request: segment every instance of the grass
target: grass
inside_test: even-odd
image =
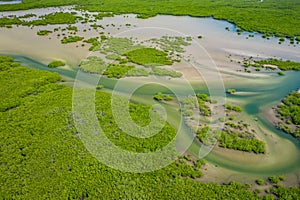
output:
[[[140,48],[142,49],[138,49],[131,51],[130,51],[125,54],[129,61],[140,65],[149,66],[171,65],[174,63],[168,58],[166,53],[163,52],[153,48]]]
[[[155,94],[153,98],[154,100],[159,101],[164,101],[162,100],[167,101],[172,101],[173,99],[173,97],[172,96],[168,94],[164,94],[160,92],[159,92]]]
[[[65,66],[66,65],[65,62],[58,60],[57,60],[50,62],[48,65],[48,67],[53,68],[62,67],[60,66]]]

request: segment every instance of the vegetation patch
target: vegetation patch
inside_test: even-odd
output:
[[[0,18],[0,27],[4,27],[8,25],[18,25],[22,24],[22,21],[19,19],[15,17],[10,18],[6,17],[2,18]]]
[[[137,76],[135,77],[140,76],[147,76],[151,73],[150,72],[148,69],[142,68],[136,68],[138,67],[134,68],[129,71],[128,71],[126,75],[129,76]]]
[[[219,144],[218,145],[223,148],[225,148],[242,151],[248,152],[261,153],[265,153],[265,143],[259,140],[254,137],[254,133],[247,127],[251,127],[248,124],[246,125],[240,121],[239,120],[238,124],[231,122],[227,122],[226,121],[225,126],[221,132],[216,134],[221,136],[218,139]],[[198,130],[196,135],[200,142],[204,143],[208,143],[210,142],[209,138],[215,135],[215,133],[211,132],[210,126],[206,126],[201,129]]]
[[[142,65],[149,66],[171,65],[174,63],[168,58],[166,53],[163,52],[153,48],[141,48],[139,49],[138,49],[128,52],[125,54],[129,60],[131,62]]]
[[[265,153],[265,143],[255,138],[246,138],[245,140],[245,137],[251,137],[250,135],[244,134],[241,135],[241,134],[234,132],[223,132],[222,131],[221,136],[219,139],[220,143],[219,145],[220,147],[232,149],[242,151],[258,153]]]
[[[82,71],[90,73],[95,73],[102,74],[105,69],[107,68],[107,64],[104,62],[102,58],[94,56],[90,56],[85,60],[81,61],[80,65],[79,66]]]
[[[282,71],[292,71],[290,70],[299,71],[300,69],[300,63],[288,60],[284,60],[280,59],[280,60],[272,58],[264,60],[255,60],[251,57],[248,59],[244,59],[243,66],[245,67],[245,71],[249,71],[248,68],[250,67],[254,67],[256,71],[262,71],[262,69],[266,69],[263,71],[273,71],[278,73],[278,75],[284,75]]]
[[[300,63],[287,60],[287,61],[280,60],[274,59],[267,59],[269,60],[264,60],[254,61],[256,65],[257,64],[261,66],[259,67],[264,67],[266,65],[272,65],[277,66],[280,70],[287,71],[292,70],[299,71],[300,69]]]
[[[99,20],[101,20],[105,17],[112,17],[115,15],[113,13],[109,12],[104,12],[100,13],[96,14],[98,15],[94,15],[95,18]]]
[[[159,92],[155,94],[153,98],[154,99],[158,101],[172,101],[173,99],[173,97],[172,96],[168,94],[164,94],[160,92]]]
[[[93,37],[95,38],[92,38],[82,41],[86,43],[92,44],[92,45],[89,49],[90,51],[94,51],[95,50],[100,46],[101,42],[100,42],[98,37]]]
[[[226,93],[231,94],[233,94],[237,91],[234,89],[228,89],[227,88]]]
[[[195,130],[195,134],[199,141],[204,144],[209,145],[216,140],[218,141],[218,146],[224,148],[232,149],[241,151],[259,153],[265,153],[265,143],[259,140],[255,136],[255,130],[252,129],[250,125],[242,121],[234,121],[235,117],[238,113],[242,111],[240,107],[227,104],[226,107],[231,109],[226,109],[226,114],[227,118],[223,129],[221,130],[212,130],[207,123],[207,118],[196,118],[198,114],[204,117],[208,117],[211,116],[211,104],[215,102],[211,100],[207,94],[197,94],[195,98],[191,96],[181,99],[180,101],[183,106],[183,114],[185,118],[186,124],[193,130]],[[197,127],[194,126],[202,119],[202,123]]]
[[[230,111],[241,112],[242,112],[242,108],[240,106],[236,106],[228,104],[225,105],[226,110]]]
[[[134,68],[134,66],[130,66],[121,64],[109,64],[107,68],[104,72],[103,75],[107,75],[109,79],[110,78],[115,78],[120,79],[118,78],[123,78],[128,72],[129,71]]]
[[[37,35],[42,36],[47,35],[53,32],[49,30],[39,30],[37,33]]]
[[[279,104],[276,110],[277,112],[277,117],[280,121],[278,122],[276,126],[280,129],[290,134],[299,139],[300,139],[300,93],[294,91],[290,93],[287,97],[283,99],[281,104]]]
[[[48,67],[53,68],[62,67],[60,66],[65,66],[66,65],[65,62],[58,60],[57,60],[50,62],[48,65]]]
[[[1,5],[0,10],[4,11],[13,10],[23,10],[31,8],[36,8],[67,5],[78,5],[78,9],[83,9],[96,12],[106,13],[110,12],[119,14],[136,13],[139,18],[147,18],[155,16],[158,14],[177,15],[186,15],[198,17],[210,17],[212,16],[217,19],[224,19],[235,24],[239,27],[239,32],[244,31],[264,33],[271,36],[293,38],[300,35],[299,28],[299,13],[300,7],[296,0],[285,1],[283,0],[255,1],[241,1],[231,0],[209,1],[205,1],[200,4],[196,1],[187,1],[183,2],[179,0],[175,0],[154,2],[150,0],[133,0],[121,2],[121,3],[117,0],[104,0],[99,3],[98,1],[94,0],[84,2],[77,0],[60,1],[56,0],[44,0],[43,3],[30,1],[23,2],[22,4],[8,5]]]
[[[133,40],[126,38],[119,38],[109,37],[102,42],[102,47],[101,45],[100,51],[105,54],[109,53],[113,53],[122,56],[120,55],[124,55],[128,52],[130,52],[137,49],[144,48],[142,45],[135,44]],[[97,50],[99,50],[98,48]]]
[[[23,22],[22,24],[25,25],[36,25],[34,26],[46,25],[51,24],[49,25],[58,24],[72,24],[76,23],[78,17],[77,17],[70,13],[56,12],[57,13],[53,13],[39,17],[42,19],[36,20]]]
[[[58,74],[40,70],[35,70],[22,66],[9,57],[0,57],[0,138],[1,156],[0,179],[3,180],[0,190],[1,198],[6,199],[29,199],[33,197],[39,199],[77,199],[94,198],[117,199],[121,197],[127,199],[198,199],[201,195],[213,200],[221,197],[225,199],[257,199],[256,195],[242,184],[233,182],[226,184],[205,184],[197,180],[202,176],[201,168],[206,162],[186,155],[180,156],[177,161],[162,169],[147,173],[128,173],[115,170],[103,164],[91,155],[80,139],[80,133],[75,129],[72,110],[72,89],[62,84],[55,84],[61,79]],[[176,135],[175,129],[166,123],[162,130],[153,137],[145,139],[137,138],[126,134],[115,122],[111,110],[111,95],[97,90],[95,96],[95,113],[105,134],[115,145],[132,152],[147,152],[159,150],[171,141]],[[130,103],[130,114],[138,124],[143,125],[149,123],[149,107]],[[287,199],[298,199],[300,188],[284,188],[279,186],[274,188],[270,192],[280,198]]]
[[[186,46],[190,45],[190,43],[186,40],[188,39],[183,37],[177,36],[174,37],[170,36],[163,36],[162,38],[158,39],[151,39],[150,41],[156,44],[159,44],[160,48],[164,51],[167,52],[180,53],[184,53],[185,51],[183,47]]]
[[[61,41],[62,44],[73,43],[80,41],[81,41],[85,38],[84,37],[76,36],[71,36],[67,37],[64,37]]]
[[[35,17],[38,15],[31,13],[27,13],[29,14],[26,14],[22,16],[18,17],[21,18],[28,18]]]

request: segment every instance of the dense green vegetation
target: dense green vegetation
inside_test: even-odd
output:
[[[173,62],[173,60],[169,58],[169,54],[174,54],[174,51],[183,51],[181,46],[189,44],[185,42],[184,38],[180,37],[168,37],[164,36],[159,40],[154,39],[150,40],[152,43],[159,44],[163,50],[166,47],[168,51],[165,49],[164,52],[157,49],[143,46],[141,43],[128,38],[101,37],[101,43],[98,37],[88,39],[83,41],[84,42],[93,44],[90,50],[95,51],[99,51],[104,54],[108,64],[113,63],[109,60],[117,61],[121,66],[129,62],[134,64],[133,69],[131,66],[131,70],[127,70],[126,76],[146,76],[150,75],[165,76],[169,76],[173,78],[177,78],[182,76],[181,73],[174,70],[160,67],[156,66],[163,65],[171,65]],[[101,71],[96,72],[97,65],[91,64],[94,66],[92,70],[83,70],[87,72],[98,73],[102,73]]]
[[[48,67],[53,68],[62,67],[60,66],[65,66],[65,62],[58,60],[57,60],[50,62],[48,65]]]
[[[96,198],[115,199],[147,199],[151,198],[158,199],[198,199],[199,195],[209,198],[240,198],[253,199],[257,197],[243,185],[238,183],[222,184],[204,184],[193,179],[201,177],[201,167],[205,162],[186,156],[182,156],[174,163],[163,169],[143,174],[125,173],[115,170],[104,165],[94,158],[85,148],[79,138],[80,134],[74,127],[71,110],[72,102],[72,89],[60,84],[54,83],[61,80],[58,74],[31,69],[21,66],[8,57],[0,57],[0,86],[1,90],[0,107],[0,143],[1,156],[0,175],[1,184],[0,191],[0,199],[7,199],[92,199]],[[167,124],[160,133],[150,139],[138,139],[127,135],[116,125],[113,119],[110,106],[110,95],[102,92],[96,92],[96,112],[100,123],[111,141],[125,149],[137,152],[153,151],[163,146],[176,135],[174,129]],[[147,114],[150,107],[131,104],[130,109],[131,114],[137,123],[146,124],[150,121]],[[289,194],[289,189],[285,189],[285,195],[292,195],[299,190],[295,189]]]
[[[267,60],[260,60],[254,61],[256,65],[255,66],[263,67],[265,65],[273,65],[278,67],[279,69],[284,71],[293,70],[299,71],[300,69],[300,63],[287,60],[287,61],[280,60],[274,59],[269,59]]]
[[[181,103],[183,106],[183,114],[185,117],[186,124],[191,128],[196,130],[196,135],[200,142],[208,145],[213,139],[215,135],[219,135],[218,139],[217,137],[219,147],[237,150],[242,151],[258,153],[265,153],[265,143],[261,141],[255,137],[255,132],[250,125],[242,121],[234,121],[235,117],[242,111],[242,107],[226,104],[226,113],[227,119],[222,130],[212,131],[210,127],[207,125],[207,121],[204,123],[200,123],[199,127],[194,127],[194,123],[197,119],[193,117],[195,117],[195,113],[199,112],[201,116],[207,117],[211,116],[211,105],[212,101],[207,94],[197,94],[196,98],[188,97],[181,99]]]
[[[272,176],[267,179],[271,182],[270,183],[274,184],[278,184],[279,182],[284,180],[285,178],[282,176]]]
[[[280,59],[280,60],[272,58],[263,60],[254,60],[253,57],[249,57],[251,58],[244,58],[243,65],[245,72],[249,72],[250,74],[251,70],[248,68],[250,67],[254,68],[256,72],[264,71],[262,72],[271,71],[275,72],[280,76],[284,75],[285,74],[281,71],[292,71],[290,70],[299,71],[300,69],[300,63],[288,60],[284,60]]]
[[[291,92],[289,96],[288,96],[282,100],[282,104],[279,104],[277,108],[277,112],[278,112],[277,116],[280,120],[277,125],[277,127],[290,134],[299,139],[300,139],[300,93],[295,92]]]
[[[20,20],[23,18],[27,18],[36,16],[34,14],[30,14],[22,16],[18,18],[16,16],[6,17],[0,18],[0,27],[6,26],[9,25],[20,25],[29,26],[31,25],[36,26],[40,26],[58,24],[74,24],[77,20],[77,19],[81,17],[74,16],[74,15],[70,13],[56,12],[57,13],[53,13],[39,17],[41,19],[39,19],[28,21]]]
[[[264,185],[265,183],[266,182],[262,179],[257,179],[256,182],[258,185]]]
[[[169,65],[172,65],[172,61],[169,60],[166,53],[163,52],[153,48],[142,48],[131,51],[130,51],[125,54],[129,60],[131,62],[142,65],[149,66]]]
[[[98,15],[94,15],[94,16],[96,19],[101,20],[105,17],[112,17],[115,15],[113,13],[107,12],[104,12],[100,13],[96,14]]]
[[[242,124],[242,122],[238,122],[238,124],[236,124],[232,122],[227,122],[226,121],[225,126],[221,132],[220,131],[220,136],[218,139],[218,145],[223,148],[233,149],[236,150],[248,152],[261,153],[265,153],[265,143],[255,138],[253,133],[246,127],[250,126],[246,124]],[[210,137],[210,135],[213,135],[209,126],[205,126],[197,131],[197,137],[200,141],[204,143],[207,142],[207,137]]]
[[[163,169],[143,174],[125,173],[115,170],[104,165],[91,156],[79,139],[80,134],[74,127],[71,110],[72,102],[72,89],[60,84],[55,84],[61,80],[58,74],[31,69],[21,66],[9,57],[0,57],[0,120],[1,155],[0,176],[1,183],[0,192],[0,198],[5,199],[90,199],[109,198],[118,199],[122,198],[129,199],[197,199],[201,196],[218,199],[257,199],[258,197],[245,186],[239,183],[219,184],[204,184],[194,179],[202,176],[201,167],[205,162],[186,156],[182,156],[174,163]],[[112,142],[125,149],[137,152],[153,151],[163,146],[175,136],[175,130],[167,124],[160,133],[150,139],[139,139],[127,135],[116,125],[113,119],[110,106],[110,95],[102,92],[96,92],[96,111],[99,122]],[[148,111],[150,107],[131,104],[130,109],[131,115],[136,123],[143,125],[149,123]],[[299,188],[285,188],[278,186],[269,191],[281,199],[294,199],[298,197],[300,192]],[[267,197],[272,200],[272,195]]]
[[[118,64],[109,64],[107,68],[104,72],[103,75],[107,75],[108,78],[119,78],[117,79],[124,77],[128,72],[129,71],[134,68],[134,66],[130,66],[121,64],[120,65]]]
[[[16,25],[22,24],[22,21],[19,19],[15,17],[10,18],[6,17],[2,18],[0,18],[0,27],[3,27],[13,25],[15,24]]]
[[[38,15],[31,13],[27,13],[29,14],[26,14],[22,16],[18,17],[21,18],[28,18],[35,17]]]
[[[191,96],[184,98],[180,99],[182,100],[180,101],[183,106],[183,112],[184,116],[188,117],[192,117],[193,116],[195,112],[200,112],[198,113],[204,116],[210,116],[211,114],[211,110],[210,105],[211,101],[208,95],[206,94],[199,94],[201,93],[197,94],[195,98]]]
[[[242,112],[242,108],[239,106],[235,106],[228,104],[225,105],[226,110],[230,111],[241,112]]]
[[[57,13],[53,13],[46,15],[40,17],[41,19],[30,21],[25,21],[21,23],[24,25],[33,25],[38,26],[42,25],[55,24],[74,24],[77,20],[78,17],[77,17],[70,13],[56,12]]]
[[[197,95],[198,104],[201,115],[202,113],[205,116],[210,116],[211,114],[211,109],[209,105],[210,102],[211,104],[211,101],[208,95],[206,94],[197,94],[196,97]]]
[[[69,37],[64,37],[61,41],[62,44],[73,43],[80,41],[81,41],[85,38],[84,37],[76,36],[67,36]]]
[[[299,188],[295,187],[287,188],[285,188],[279,185],[280,186],[278,186],[274,188],[272,188],[270,192],[275,195],[278,199],[298,199],[300,195],[300,191]]]
[[[53,6],[70,5],[78,4],[82,8],[92,11],[122,13],[137,13],[142,18],[152,17],[158,14],[185,15],[204,17],[208,17],[212,16],[217,19],[225,19],[236,24],[240,30],[255,31],[263,33],[267,35],[275,35],[279,37],[287,36],[291,38],[295,36],[300,36],[299,23],[299,15],[300,5],[297,0],[279,0],[251,1],[229,0],[218,0],[214,1],[208,0],[191,0],[183,2],[179,0],[164,0],[160,1],[142,0],[135,0],[123,1],[121,2],[117,0],[104,0],[100,2],[95,0],[82,1],[76,0],[68,0],[64,1],[54,0],[47,0],[41,1],[27,0],[20,4],[14,5],[1,5],[0,10],[14,10]]]
[[[164,68],[153,67],[151,70],[147,68],[142,68],[130,65],[120,64],[106,63],[102,58],[94,56],[91,56],[81,62],[79,66],[82,70],[82,71],[90,73],[96,73],[106,75],[110,78],[121,78],[125,76],[147,76],[151,74],[161,76],[168,76],[176,78],[176,77],[180,77],[183,75],[182,74],[173,70],[163,69]]]
[[[155,94],[153,98],[158,101],[164,101],[162,100],[166,101],[170,101],[174,99],[173,98],[171,95],[160,93],[162,92],[159,92]]]
[[[52,33],[52,31],[48,30],[39,30],[37,33],[37,35],[41,36],[48,35],[50,33]]]

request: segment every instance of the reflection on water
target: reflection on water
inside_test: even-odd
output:
[[[22,0],[11,1],[7,0],[8,1],[0,1],[0,5],[13,4],[17,4],[22,3]]]

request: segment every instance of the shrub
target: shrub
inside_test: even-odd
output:
[[[65,66],[65,62],[58,60],[57,60],[50,62],[48,65],[48,67],[53,68],[62,67],[60,66]]]
[[[262,179],[257,179],[256,182],[258,185],[264,185],[264,180]]]

